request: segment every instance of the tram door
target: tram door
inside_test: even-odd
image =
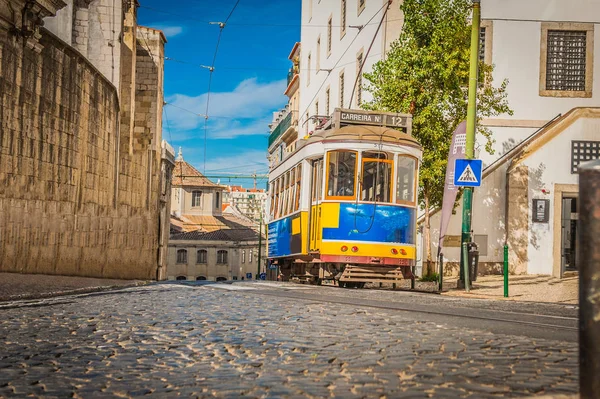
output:
[[[319,244],[321,237],[321,203],[323,179],[323,159],[319,159],[312,162],[311,197],[311,209],[310,232],[310,251],[318,250],[320,246]]]

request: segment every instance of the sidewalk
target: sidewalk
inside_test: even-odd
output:
[[[455,285],[456,277],[448,278],[449,285],[443,284],[451,289],[441,295],[478,298],[522,301],[556,303],[578,305],[578,275],[575,273],[570,273],[561,279],[546,275],[527,275],[509,276],[509,297],[504,299],[504,289],[503,276],[479,276],[474,283],[470,293],[460,290],[454,289]]]
[[[93,278],[66,276],[44,275],[9,273],[0,273],[0,301],[4,301],[30,299],[36,299],[71,294],[93,292],[116,288],[122,288],[147,284],[149,282],[138,280],[124,280]]]

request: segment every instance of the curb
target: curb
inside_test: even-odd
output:
[[[134,283],[121,285],[94,286],[61,291],[27,294],[22,294],[10,296],[4,298],[0,298],[0,304],[4,304],[8,302],[44,299],[67,296],[108,291],[114,291],[122,289],[137,287],[150,285],[155,283],[155,281],[142,281]]]

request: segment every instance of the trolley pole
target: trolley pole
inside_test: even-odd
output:
[[[480,12],[480,0],[473,0],[472,30],[471,35],[470,62],[468,97],[468,103],[466,133],[466,159],[474,159],[474,154],[476,115],[476,105],[478,74],[479,50]],[[471,242],[472,194],[473,196],[473,188],[465,187],[463,194],[462,228],[461,243],[461,263],[467,262],[468,256],[466,243]],[[469,264],[462,264],[460,270],[460,279],[459,284],[466,288],[469,280],[465,274],[464,269],[468,270]]]
[[[600,175],[600,161],[593,161],[579,168],[579,222],[577,242],[579,273],[579,341],[580,377],[580,394],[582,399],[597,398],[600,391],[600,332]]]

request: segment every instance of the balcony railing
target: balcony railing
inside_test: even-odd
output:
[[[290,83],[294,77],[296,73],[295,73],[293,68],[290,68],[287,75],[287,85],[288,87]]]
[[[270,147],[286,130],[290,127],[292,118],[292,112],[289,112],[287,116],[278,124],[270,135],[269,138],[268,143],[268,147]]]

